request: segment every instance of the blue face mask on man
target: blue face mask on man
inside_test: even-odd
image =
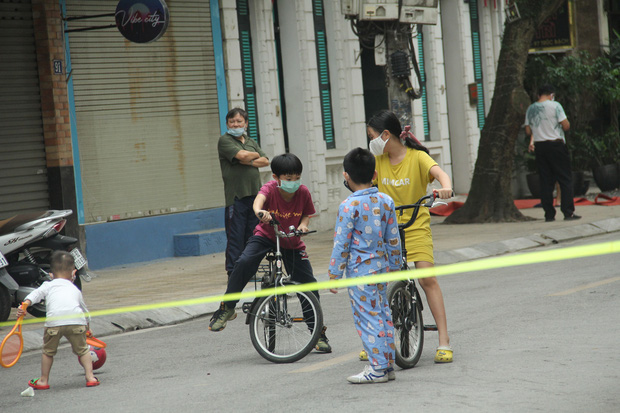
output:
[[[288,181],[282,180],[281,179],[279,188],[283,190],[288,193],[295,193],[299,188],[301,184],[301,179],[298,180],[294,181]]]
[[[235,129],[228,128],[227,133],[235,137],[239,137],[243,135],[245,131],[245,128],[233,128]]]

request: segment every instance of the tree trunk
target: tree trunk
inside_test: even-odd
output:
[[[525,112],[530,103],[529,97],[523,88],[525,69],[529,48],[538,25],[559,8],[565,0],[516,0],[522,18],[505,26],[496,75],[496,83],[491,105],[481,136],[472,183],[465,205],[446,218],[445,223],[472,223],[518,221],[530,219],[521,214],[514,204],[511,187],[515,144],[520,126],[524,120]]]

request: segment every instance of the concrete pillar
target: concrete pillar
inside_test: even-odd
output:
[[[65,56],[62,20],[60,6],[58,0],[32,0],[33,17],[35,32],[35,39],[39,77],[46,157],[49,186],[50,202],[51,209],[72,209],[75,213],[70,216],[65,229],[67,235],[78,237],[79,229],[77,218],[77,208],[71,136],[69,108],[65,70]],[[62,73],[54,73],[54,59],[62,63]]]

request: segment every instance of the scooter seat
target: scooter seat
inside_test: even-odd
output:
[[[43,211],[41,212],[35,212],[29,213],[19,214],[7,219],[0,221],[0,236],[13,232],[19,226],[42,217],[47,211]]]

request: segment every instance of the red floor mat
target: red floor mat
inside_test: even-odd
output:
[[[594,203],[598,205],[611,206],[620,205],[620,197],[610,197],[601,193],[599,193],[595,198],[595,199]]]
[[[601,193],[597,195],[594,202],[590,201],[586,198],[581,197],[573,199],[575,206],[595,205],[611,206],[620,205],[620,197],[610,197]],[[442,205],[435,207],[430,210],[431,215],[442,216],[448,216],[453,212],[463,206],[463,202],[452,201],[446,205]],[[522,209],[533,208],[540,204],[540,199],[518,199],[514,201],[515,205],[518,209]]]

